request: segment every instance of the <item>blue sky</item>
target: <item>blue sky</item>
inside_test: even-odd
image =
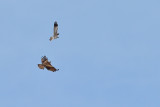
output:
[[[160,1],[158,0],[85,0],[81,0],[77,1],[73,0],[0,0],[0,47],[1,51],[0,74],[0,106],[3,107],[159,107],[160,105],[160,77],[160,25]],[[55,67],[60,70],[54,73],[46,70],[40,70],[37,66],[41,61],[42,55],[46,55]],[[52,34],[54,21],[57,21],[59,25],[60,38],[50,42],[49,39]]]

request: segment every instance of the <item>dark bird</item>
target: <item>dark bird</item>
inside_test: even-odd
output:
[[[54,23],[54,29],[53,36],[51,36],[49,40],[51,41],[51,40],[59,38],[58,35],[59,35],[58,30],[58,25],[56,21]]]
[[[47,57],[45,56],[43,56],[41,60],[42,64],[38,64],[38,67],[41,69],[47,68],[46,69],[54,72],[60,70],[58,69],[57,69],[51,65],[51,62],[49,62]]]

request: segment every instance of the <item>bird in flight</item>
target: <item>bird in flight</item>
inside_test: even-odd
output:
[[[58,69],[57,69],[51,65],[51,62],[49,62],[47,57],[45,56],[44,55],[41,59],[42,64],[38,64],[38,67],[41,69],[47,68],[46,69],[51,71],[54,72],[60,70]]]
[[[49,40],[51,41],[51,40],[59,38],[58,35],[59,35],[58,30],[58,25],[56,20],[54,23],[54,27],[53,36],[51,36]]]

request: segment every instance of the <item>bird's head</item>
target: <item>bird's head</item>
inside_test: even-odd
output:
[[[49,41],[50,39],[50,41],[53,40],[53,37],[50,37]]]

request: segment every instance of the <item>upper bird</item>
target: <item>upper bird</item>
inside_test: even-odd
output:
[[[49,40],[51,41],[51,40],[59,38],[58,35],[59,35],[58,30],[58,25],[56,20],[54,23],[54,31],[53,36],[51,36]]]

